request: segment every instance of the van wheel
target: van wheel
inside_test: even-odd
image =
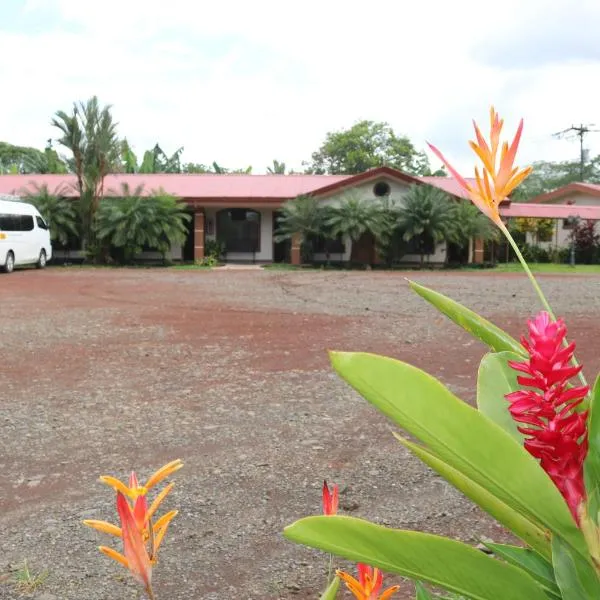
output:
[[[14,269],[14,253],[11,251],[9,251],[6,257],[5,264],[2,268],[2,270],[6,273],[11,273]]]
[[[39,256],[38,260],[36,264],[36,268],[41,269],[45,268],[47,263],[47,259],[45,250],[42,249]]]

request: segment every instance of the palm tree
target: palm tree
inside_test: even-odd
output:
[[[403,205],[399,211],[398,225],[403,232],[403,240],[408,241],[415,239],[418,241],[421,268],[423,266],[425,254],[428,254],[427,240],[433,240],[434,244],[441,241],[450,239],[452,234],[453,216],[454,207],[449,197],[442,190],[423,184],[421,185],[413,185],[403,199]]]
[[[186,213],[184,204],[162,190],[154,191],[149,195],[144,195],[144,185],[139,185],[132,192],[128,184],[122,184],[119,197],[106,198],[98,212],[96,225],[98,239],[106,245],[119,249],[122,253],[122,260],[127,263],[132,262],[136,255],[145,248],[151,248],[160,251],[164,258],[169,249],[175,245],[183,244],[187,235],[186,221],[190,219],[190,215]]]
[[[490,219],[483,214],[475,205],[468,201],[460,201],[454,205],[453,214],[453,221],[450,234],[448,240],[460,247],[463,250],[468,247],[473,239],[479,238],[485,241],[490,241],[498,239],[498,232],[497,228]]]
[[[277,160],[273,159],[272,166],[268,166],[267,169],[268,174],[285,174],[286,172],[286,166],[285,162],[281,162]]]
[[[333,237],[341,236],[350,242],[350,260],[352,260],[352,251],[355,243],[366,233],[372,234],[375,239],[382,237],[390,232],[390,224],[380,203],[371,199],[366,199],[354,194],[346,194],[337,206],[330,209],[326,224],[331,230]]]
[[[33,184],[34,190],[28,189],[21,190],[21,199],[35,206],[48,224],[52,241],[64,246],[71,239],[78,236],[77,225],[77,213],[75,201],[66,198],[58,188],[54,193],[50,192],[47,185]]]
[[[58,128],[63,135],[57,141],[72,153],[69,165],[76,176],[80,202],[79,201],[83,241],[85,245],[89,245],[92,253],[96,252],[94,241],[95,228],[94,223],[99,204],[104,194],[104,180],[107,174],[118,169],[121,149],[116,132],[116,125],[113,120],[110,106],[99,107],[98,98],[94,96],[86,102],[74,103],[71,115],[63,111],[58,111],[52,121],[52,125]]]
[[[283,204],[277,223],[276,234],[274,238],[275,242],[280,242],[291,238],[297,234],[301,240],[301,253],[304,258],[310,259],[312,252],[312,240],[325,234],[326,209],[314,197],[302,195]]]

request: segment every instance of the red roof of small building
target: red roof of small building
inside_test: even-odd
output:
[[[511,203],[506,206],[500,206],[500,213],[502,217],[519,217],[550,218],[557,219],[575,216],[583,219],[600,220],[600,206],[595,206],[560,204]]]
[[[531,202],[536,203],[544,203],[563,198],[567,196],[579,193],[600,197],[600,185],[588,183],[579,183],[577,182],[568,184],[550,192],[539,195],[531,199]]]

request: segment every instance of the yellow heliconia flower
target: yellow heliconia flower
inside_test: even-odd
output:
[[[109,476],[101,476],[99,480],[111,487],[116,491],[119,491],[127,497],[134,501],[140,496],[146,495],[151,488],[183,467],[183,463],[179,458],[158,469],[148,480],[144,486],[139,485],[133,472],[128,486],[115,477]]]
[[[472,202],[487,216],[498,225],[502,226],[499,210],[500,203],[507,198],[510,194],[532,171],[532,167],[521,169],[514,166],[515,159],[523,128],[523,120],[521,120],[514,138],[510,145],[505,141],[500,149],[500,136],[504,122],[492,106],[490,113],[490,140],[488,144],[476,123],[473,122],[476,137],[476,141],[469,141],[470,145],[482,163],[482,170],[475,166],[475,187],[468,183],[447,160],[435,146],[428,144],[437,157],[441,160],[458,183],[467,193]]]

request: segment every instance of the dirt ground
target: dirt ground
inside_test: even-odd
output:
[[[300,517],[319,513],[322,478],[341,484],[341,513],[360,516],[389,526],[443,533],[475,544],[483,536],[503,540],[507,535],[394,441],[388,421],[336,377],[328,365],[327,349],[371,351],[396,357],[428,370],[468,401],[473,401],[476,369],[485,349],[409,291],[404,275],[452,296],[516,334],[539,305],[523,276],[514,274],[397,273],[141,270],[54,268],[43,272],[28,270],[0,277],[0,440],[0,599],[20,597],[11,581],[24,559],[35,572],[47,571],[47,580],[30,596],[39,600],[137,599],[139,592],[126,571],[96,551],[99,544],[114,544],[113,540],[80,525],[86,517],[116,521],[113,493],[96,480],[102,473],[126,478],[133,467],[144,480],[157,467],[177,457],[186,465],[175,477],[176,487],[164,506],[180,510],[163,545],[154,578],[159,600],[317,598],[325,579],[326,557],[282,539],[282,528]],[[540,280],[559,314],[566,318],[590,380],[600,366],[600,278],[581,276],[544,276]],[[401,598],[412,598],[412,587],[404,582]]]

